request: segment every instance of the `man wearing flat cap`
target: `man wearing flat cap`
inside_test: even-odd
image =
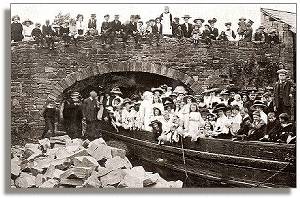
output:
[[[226,24],[225,22],[226,30],[224,31],[229,41],[234,41],[236,37],[236,34],[235,33],[231,28],[232,23],[231,22],[227,22]]]
[[[185,23],[181,24],[181,28],[183,32],[183,36],[186,38],[190,38],[192,36],[193,26],[190,22],[189,24],[189,19],[192,18],[188,15],[185,15],[181,18],[183,18],[184,22]]]
[[[91,14],[91,17],[88,22],[88,27],[89,31],[88,29],[88,34],[93,36],[98,34],[97,29],[97,23],[96,14]]]
[[[122,25],[120,19],[119,21],[119,16],[120,15],[116,14],[113,21],[111,21],[111,26],[110,24],[111,30],[111,39],[113,43],[115,42],[115,38],[118,36],[124,36],[120,34],[122,34]]]
[[[287,75],[288,71],[284,69],[281,69],[277,71],[279,80],[280,81],[276,82],[274,90],[274,110],[278,116],[279,115],[282,113],[286,113],[289,115],[291,115],[291,108],[293,101],[294,84],[291,80],[287,79]]]
[[[139,41],[138,36],[137,23],[140,18],[140,16],[138,15],[132,15],[130,16],[130,20],[129,24],[126,25],[126,30],[123,40],[124,38],[124,43],[127,45],[128,36],[131,35],[134,39],[136,47],[139,47]]]
[[[218,29],[214,27],[216,22],[217,22],[217,19],[215,18],[208,20],[209,26],[210,24],[209,28],[210,26],[210,30],[211,34],[210,32],[210,37],[212,40],[216,40],[219,34]]]
[[[109,15],[107,14],[105,15],[104,16],[104,21],[102,22],[101,29],[101,36],[102,44],[109,44],[110,42],[111,25],[111,23],[109,21]]]

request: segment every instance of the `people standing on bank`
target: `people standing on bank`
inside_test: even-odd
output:
[[[164,36],[171,37],[172,35],[172,15],[169,10],[169,8],[170,7],[166,6],[164,7],[164,11],[160,16],[162,27],[162,35]]]
[[[78,92],[74,92],[70,95],[70,99],[65,101],[63,104],[62,111],[64,127],[66,132],[72,139],[75,138],[80,138],[82,135],[82,117],[83,119],[82,105],[80,95]]]
[[[212,40],[216,40],[219,34],[218,30],[219,29],[215,28],[215,24],[217,21],[217,19],[215,18],[208,20],[208,22],[210,26],[210,30],[211,32],[210,37]]]
[[[225,36],[226,35],[228,40],[230,41],[234,41],[236,39],[236,35],[235,33],[231,28],[232,23],[230,22],[226,22],[228,23],[225,23],[226,28],[225,32]]]
[[[18,21],[20,21],[20,17],[17,15],[16,15],[12,17],[12,21],[13,21],[11,25],[11,41],[17,42],[22,41],[23,37],[24,37],[22,33],[23,33],[23,27],[21,23]]]
[[[193,29],[193,26],[190,22],[189,24],[189,19],[192,18],[188,15],[185,15],[181,18],[183,18],[184,22],[185,23],[181,24],[181,28],[183,32],[183,36],[186,38],[191,38]]]
[[[276,82],[274,90],[274,110],[278,116],[279,115],[282,113],[286,113],[289,115],[291,115],[291,106],[293,101],[294,83],[290,80],[287,77],[288,71],[284,69],[281,69],[277,71],[278,75],[278,82]]]
[[[86,133],[85,135],[87,139],[92,140],[102,135],[98,133],[97,127],[98,123],[97,116],[99,108],[99,104],[97,100],[97,94],[95,91],[91,91],[90,93],[90,97],[85,99],[83,103],[83,118],[86,122],[87,127],[86,128]]]
[[[25,20],[22,24],[23,24],[23,37],[24,35],[23,41],[32,41],[33,39],[31,35],[32,29],[33,31],[33,25],[32,27],[33,22],[29,19]]]

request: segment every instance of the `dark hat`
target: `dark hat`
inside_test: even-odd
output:
[[[167,89],[169,87],[165,84],[164,84],[159,87],[162,89]]]
[[[118,94],[122,95],[122,91],[121,93],[120,88],[116,87],[118,88],[114,88],[109,92],[114,94]]]
[[[143,21],[139,21],[137,22],[143,24]]]
[[[107,15],[104,15],[104,17],[109,17],[109,14],[105,14]]]
[[[216,23],[217,21],[217,19],[215,18],[208,20],[208,23],[212,24],[210,23]]]
[[[251,24],[255,23],[250,19],[249,18],[247,23]]]
[[[283,73],[281,74],[287,74],[288,72],[288,71],[284,69],[281,69],[276,72],[279,74]]]
[[[181,18],[191,18],[191,16],[189,15],[185,15]]]
[[[156,109],[159,110],[160,114],[162,113],[160,109],[157,107],[153,107],[153,113],[155,109],[156,111]]]
[[[179,20],[179,17],[174,17],[174,20]]]
[[[91,14],[91,17],[96,17],[96,14]]]
[[[160,121],[156,120],[152,121],[151,122],[149,125],[149,126],[153,126],[154,123],[158,124],[160,128],[162,127],[162,123]]]
[[[25,22],[24,20],[22,24],[24,25],[28,22],[29,22],[31,26],[33,23],[30,19],[26,19]]]
[[[156,17],[155,22],[158,18],[161,22],[161,18],[160,17]]]
[[[114,16],[121,16],[119,14],[115,14]]]
[[[195,20],[194,18],[194,23],[195,23],[199,20],[203,23],[205,20],[201,18],[196,18]]]
[[[162,100],[162,102],[164,105],[169,103],[173,103],[173,102],[172,98],[168,97],[163,97]]]
[[[245,17],[241,17],[239,20],[239,21],[244,20],[245,22],[246,18]]]
[[[186,99],[190,99],[193,101],[191,102],[196,102],[196,99],[191,95],[186,95],[185,97],[184,95],[183,101],[185,102],[188,100]]]
[[[217,104],[214,108],[213,113],[215,113],[219,111],[220,110],[224,111],[228,108],[227,107],[224,103],[219,103],[221,104]]]
[[[135,17],[133,18],[137,19],[141,19],[140,15],[135,15]]]
[[[255,100],[253,104],[250,108],[252,109],[258,106],[263,107],[267,107],[264,103],[263,101],[257,100],[256,101]]]
[[[153,93],[157,91],[161,92],[159,93],[162,94],[163,92],[164,91],[160,88],[152,88],[151,90]]]
[[[207,24],[206,24],[203,26],[209,27],[211,27]]]
[[[231,27],[232,23],[231,22],[227,22],[226,24],[225,22],[225,26],[230,25]]]
[[[127,103],[131,104],[132,102],[129,98],[125,98],[122,103],[122,105],[129,104]]]
[[[17,15],[13,15],[15,16],[12,16],[12,20],[13,22],[15,18],[16,20],[16,17],[19,21],[20,19],[21,18]]]
[[[237,105],[233,105],[232,107],[231,105],[231,110],[240,110],[239,106]]]
[[[265,27],[261,25],[261,26],[258,27],[258,29],[265,29]]]
[[[155,20],[154,19],[150,19],[149,22],[155,22]]]
[[[130,19],[134,19],[135,17],[135,15],[130,15]]]

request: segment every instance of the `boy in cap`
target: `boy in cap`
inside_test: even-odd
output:
[[[287,75],[288,71],[284,69],[281,69],[277,71],[278,77],[279,78],[278,82],[276,82],[274,89],[274,110],[277,114],[278,115],[282,113],[286,113],[289,115],[291,115],[291,108],[293,100],[294,88],[294,84],[291,80],[287,79]]]
[[[231,28],[232,23],[230,22],[226,22],[228,23],[225,23],[226,28],[225,33],[229,41],[234,41],[236,37],[236,35],[232,29]]]
[[[111,42],[109,42],[111,30],[111,23],[109,21],[109,15],[107,14],[105,15],[104,16],[104,21],[102,22],[101,29],[101,38],[102,44],[108,44]]]
[[[38,46],[38,47],[43,45],[43,37],[41,29],[40,30],[41,25],[40,23],[36,23],[35,26],[36,27],[32,30],[31,35],[36,42]]]
[[[212,40],[216,40],[219,34],[218,29],[214,27],[216,22],[217,22],[217,19],[215,18],[208,20],[208,22],[210,26],[210,33],[211,31],[210,37]]]
[[[88,35],[94,36],[98,34],[97,29],[97,23],[96,14],[91,14],[91,17],[88,22]]]
[[[253,31],[252,26],[252,25],[254,22],[250,19],[249,19],[246,25],[246,31],[244,33],[244,37],[243,41],[247,42],[251,42],[252,38]]]
[[[237,30],[239,36],[239,40],[240,40],[244,39],[245,33],[247,29],[246,18],[242,17],[239,19],[238,26],[239,26]]]
[[[277,30],[276,29],[272,29],[269,34],[268,37],[267,43],[272,44],[272,45],[279,44],[279,37],[277,33]]]
[[[121,21],[119,19],[119,15],[117,14],[114,16],[114,20],[110,22],[111,24],[110,23],[111,31],[111,39],[112,43],[114,43],[117,36],[123,36],[122,27]]]

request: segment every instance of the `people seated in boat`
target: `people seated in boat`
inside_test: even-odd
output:
[[[189,113],[185,116],[189,116],[187,118],[188,121],[186,126],[185,124],[186,131],[187,129],[187,134],[184,135],[187,136],[193,137],[198,135],[200,128],[204,126],[205,122],[202,117],[200,112],[198,111],[198,107],[196,103],[191,103]]]
[[[213,113],[217,113],[218,118],[217,118],[213,132],[212,136],[218,138],[230,138],[231,136],[230,132],[229,131],[230,124],[229,120],[224,113],[227,108],[225,104],[221,103],[217,105],[216,105],[213,111]]]
[[[204,125],[203,133],[205,137],[211,137],[213,133],[214,124],[213,126],[211,123],[212,122],[206,121]]]
[[[161,98],[162,93],[163,95],[163,90],[159,87],[157,88],[151,88],[151,90],[153,94],[154,98],[156,95],[156,97]]]
[[[232,101],[230,105],[232,105],[230,106],[236,105],[240,108],[244,107],[243,106],[243,102],[240,94],[235,94],[234,96],[234,100]]]
[[[250,126],[250,129],[246,138],[246,140],[251,140],[256,141],[263,137],[264,137],[264,133],[266,125],[265,121],[261,118],[261,112],[257,111],[254,111],[253,114],[253,121]]]
[[[260,113],[260,117],[265,123],[266,125],[268,122],[268,116],[264,113],[263,109],[267,107],[266,106],[263,101],[259,100],[256,100],[250,108],[252,110],[258,111]]]
[[[151,130],[154,136],[155,141],[158,141],[158,137],[162,134],[162,124],[161,122],[157,120],[153,120],[149,125],[151,128]]]
[[[233,136],[237,135],[237,133],[240,128],[240,124],[241,124],[243,119],[240,113],[240,107],[238,105],[234,105],[231,107],[232,115],[230,121],[231,125],[230,126],[230,131]]]
[[[184,121],[185,128],[186,126],[186,129],[189,124],[189,120],[190,106],[193,102],[196,102],[193,96],[192,95],[188,95],[184,97],[183,100],[185,104],[184,105],[182,108],[182,112]]]
[[[208,122],[210,124],[211,128],[211,130],[213,130],[216,122],[217,116],[216,114],[212,113],[209,112],[206,116],[206,122]]]
[[[130,109],[132,106],[133,105],[130,99],[129,98],[125,98],[122,104],[123,107],[121,112],[122,126],[125,129],[130,129],[133,125],[133,121],[130,116]]]
[[[278,130],[280,127],[280,123],[276,116],[275,112],[271,112],[269,113],[268,114],[268,123],[265,128],[265,133],[264,137],[259,140],[261,141],[272,142],[276,142],[278,135],[279,137]]]
[[[283,113],[279,115],[280,128],[279,126],[277,134],[278,134],[278,136],[276,142],[282,143],[295,144],[296,142],[296,129],[294,124],[289,121],[289,116],[287,113]]]
[[[240,125],[240,129],[237,132],[233,139],[234,140],[241,140],[245,139],[246,135],[247,136],[250,129],[251,123],[252,123],[252,119],[250,117],[248,113],[248,109],[247,108],[244,108],[240,109],[240,114],[242,117],[242,121]]]
[[[171,118],[169,113],[168,112],[164,112],[162,122],[162,128],[163,132],[169,132],[172,125],[172,121],[173,122]]]
[[[143,130],[150,131],[151,129],[152,128],[148,125],[151,123],[151,117],[153,114],[153,106],[152,108],[153,100],[153,93],[149,91],[145,91],[142,96],[142,100],[139,109],[139,113],[141,129]]]
[[[113,131],[117,131],[117,132],[119,131],[119,127],[116,122],[115,112],[112,106],[108,106],[110,107],[106,107],[107,115],[103,120],[105,121],[101,123],[101,128],[102,130]]]

